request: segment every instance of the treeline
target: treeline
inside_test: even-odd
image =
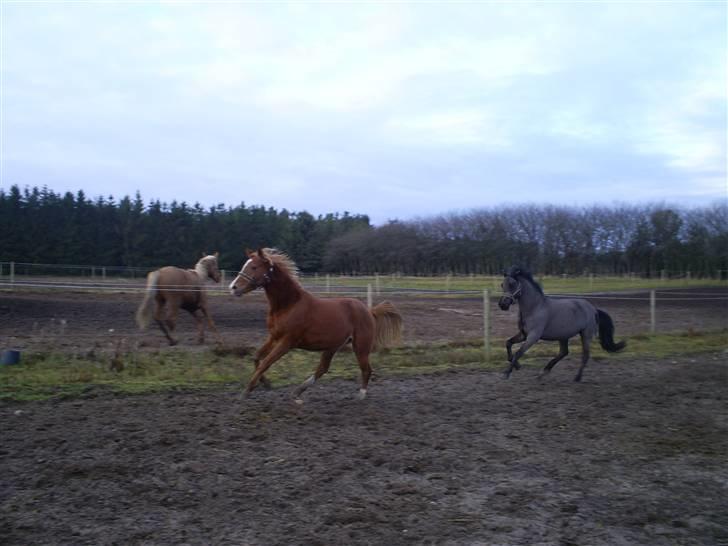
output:
[[[322,270],[323,255],[330,241],[353,230],[370,228],[369,218],[363,215],[331,214],[315,217],[306,212],[293,212],[243,204],[233,207],[219,205],[205,209],[198,204],[190,205],[184,202],[162,203],[157,199],[145,204],[138,192],[134,198],[125,197],[117,202],[113,197],[97,197],[91,200],[83,192],[59,194],[45,188],[22,189],[13,185],[7,192],[0,189],[0,261],[39,263],[147,267],[170,265],[191,268],[203,252],[220,251],[220,267],[229,270],[240,269],[245,249],[272,246],[287,250],[305,272]]]
[[[240,267],[245,247],[275,246],[289,253],[304,272],[435,274],[498,274],[512,264],[522,264],[538,274],[617,274],[662,275],[725,276],[728,271],[728,205],[725,200],[709,206],[686,209],[657,204],[573,207],[523,205],[479,210],[372,227],[367,215],[331,214],[319,215],[241,204],[234,207],[219,205],[205,209],[198,204],[145,202],[139,194],[116,201],[113,197],[88,198],[83,192],[59,194],[50,190],[12,186],[8,191],[0,190],[0,261],[93,265],[153,267],[164,265],[191,266],[203,251],[220,251],[222,268],[232,270]]]
[[[636,205],[568,207],[526,205],[477,210],[408,222],[394,222],[376,229],[353,231],[331,241],[324,259],[325,270],[366,273],[399,271],[406,274],[425,275],[450,273],[459,274],[499,274],[511,264],[521,264],[540,274],[637,274],[642,276],[681,275],[725,277],[728,269],[728,206],[725,201],[701,208],[683,209],[659,205]]]

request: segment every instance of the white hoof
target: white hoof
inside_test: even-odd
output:
[[[360,389],[359,392],[358,396],[359,400],[361,400],[365,399],[367,394],[367,390],[365,389]]]

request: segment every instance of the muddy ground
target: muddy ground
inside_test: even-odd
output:
[[[461,371],[408,378],[378,377],[365,401],[356,400],[354,381],[321,382],[310,389],[303,405],[291,403],[289,388],[257,392],[243,404],[235,389],[122,397],[93,391],[82,399],[26,403],[0,403],[0,536],[4,545],[200,544],[261,545],[425,544],[440,545],[728,545],[728,468],[727,353],[663,360],[604,361],[591,367],[583,384],[572,383],[573,365],[557,366],[548,381],[538,383],[535,368],[523,368],[507,382],[491,371]]]
[[[91,389],[83,398],[29,403],[0,402],[0,541],[3,545],[208,544],[253,545],[429,544],[436,545],[728,545],[728,464],[728,352],[663,360],[603,360],[591,366],[582,384],[572,383],[578,351],[539,384],[535,368],[523,368],[507,382],[494,372],[463,370],[404,379],[378,374],[365,401],[357,401],[355,381],[325,381],[309,389],[303,406],[290,402],[291,387],[257,392],[243,404],[234,388],[129,397]],[[140,294],[39,293],[0,292],[0,344],[24,349],[73,351],[123,337],[141,349],[166,347],[159,331],[137,333],[133,318]],[[482,336],[482,301],[471,299],[393,298],[405,318],[405,343],[470,339]],[[658,299],[658,331],[712,330],[726,326],[726,300],[702,300],[703,294],[726,294],[725,290],[703,289],[669,294],[686,299]],[[247,298],[213,297],[213,314],[227,343],[255,344],[264,338],[265,302],[259,294]],[[648,300],[594,299],[616,320],[617,336],[649,331]],[[499,311],[491,305],[493,336],[502,337],[515,332],[516,313]],[[193,320],[181,315],[179,330],[182,346],[196,347]]]
[[[166,340],[155,325],[140,333],[133,318],[143,295],[137,292],[119,293],[68,292],[60,291],[45,292],[18,290],[14,292],[0,291],[0,348],[9,347],[21,349],[74,351],[98,344],[104,345],[125,338],[131,348],[162,348],[167,346]],[[404,343],[418,343],[481,339],[483,330],[483,304],[480,298],[441,298],[412,295],[408,296],[385,296],[401,310],[404,321]],[[728,290],[724,288],[697,289],[658,292],[657,309],[657,332],[714,330],[728,326]],[[210,310],[225,342],[234,345],[257,345],[264,339],[267,304],[262,293],[258,292],[239,298],[216,293],[211,298]],[[647,292],[596,296],[589,301],[611,314],[616,326],[616,337],[649,331],[650,323],[649,297]],[[515,305],[507,313],[497,308],[497,299],[491,299],[490,311],[492,336],[502,338],[517,333],[517,311]],[[180,311],[176,334],[182,346],[195,346],[197,337],[194,319],[184,311]],[[214,337],[208,334],[208,342],[214,342]],[[382,300],[383,296],[374,298],[375,303]]]

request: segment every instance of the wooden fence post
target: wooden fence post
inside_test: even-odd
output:
[[[651,289],[650,294],[650,332],[654,334],[656,331],[656,291]]]
[[[368,285],[367,283],[367,305],[370,310],[372,307],[372,286],[370,282]]]
[[[486,363],[490,360],[491,353],[490,340],[490,315],[489,296],[489,292],[486,288],[483,292],[483,299],[484,335],[483,339],[484,341],[484,353]]]
[[[330,293],[330,276],[328,273],[326,276],[326,293]]]
[[[14,286],[15,280],[15,262],[10,261],[10,284]]]

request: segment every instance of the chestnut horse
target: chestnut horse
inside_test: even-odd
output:
[[[267,322],[269,334],[267,339],[255,355],[255,370],[243,395],[245,397],[256,387],[259,380],[268,388],[271,383],[263,376],[269,367],[289,351],[295,348],[322,352],[318,369],[295,392],[297,397],[326,373],[336,352],[351,341],[361,372],[360,400],[365,397],[372,370],[368,357],[374,349],[399,341],[402,327],[401,315],[391,303],[384,302],[370,309],[361,301],[351,298],[319,298],[306,291],[299,282],[296,265],[288,256],[273,249],[266,248],[247,252],[248,258],[237,277],[230,284],[231,294],[238,296],[263,287],[269,303]]]
[[[203,256],[197,263],[194,269],[183,269],[172,266],[168,266],[149,273],[147,277],[146,292],[144,299],[137,311],[136,319],[140,329],[146,328],[153,317],[169,341],[170,345],[177,345],[177,340],[172,337],[175,327],[178,312],[180,308],[185,309],[195,318],[198,328],[198,343],[204,343],[204,317],[219,340],[219,334],[207,309],[207,298],[204,288],[204,283],[208,278],[220,283],[221,276],[218,266],[218,253],[206,256],[203,252]],[[155,306],[152,314],[152,300]],[[197,314],[198,309],[202,316]]]

